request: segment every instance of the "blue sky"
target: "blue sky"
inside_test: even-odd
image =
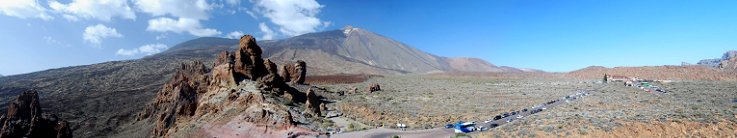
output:
[[[25,73],[60,67],[91,64],[108,61],[135,59],[162,51],[180,42],[203,36],[222,37],[233,37],[243,34],[252,34],[261,39],[280,39],[306,33],[337,29],[350,25],[386,36],[436,55],[452,57],[478,57],[497,65],[539,69],[558,72],[570,71],[593,65],[610,67],[629,66],[679,65],[682,61],[694,63],[701,59],[720,57],[724,51],[735,49],[737,38],[737,1],[700,1],[622,0],[612,1],[566,0],[553,1],[539,0],[459,1],[363,1],[329,0],[151,0],[2,0],[0,4],[0,56],[0,74],[7,75]]]

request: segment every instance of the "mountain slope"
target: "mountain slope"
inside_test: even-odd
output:
[[[452,70],[466,72],[501,72],[505,71],[505,70],[485,61],[481,59],[475,58],[446,58],[446,63],[447,61]]]

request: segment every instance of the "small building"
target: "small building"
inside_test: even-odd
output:
[[[607,75],[607,82],[622,82],[631,81],[632,79],[630,77],[619,75]]]

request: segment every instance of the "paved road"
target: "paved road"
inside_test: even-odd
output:
[[[454,135],[454,130],[450,129],[440,128],[428,129],[424,130],[404,131],[392,129],[382,128],[378,128],[376,129],[372,129],[363,131],[359,131],[344,133],[337,134],[332,136],[334,138],[389,138],[396,135],[405,138],[447,138]]]
[[[454,135],[455,134],[453,129],[442,128],[438,128],[422,130],[404,131],[392,129],[382,128],[379,128],[362,131],[358,131],[338,134],[331,136],[337,138],[385,138],[397,135],[404,138],[434,138],[436,137],[441,138],[446,138]],[[563,97],[553,100],[555,102],[539,104],[535,106],[528,108],[528,111],[524,112],[520,109],[520,112],[516,115],[506,117],[498,120],[492,121],[488,123],[484,123],[483,121],[477,122],[478,126],[482,126],[491,129],[490,125],[495,123],[499,126],[506,124],[508,119],[512,119],[512,121],[518,120],[517,115],[523,115],[522,119],[523,119],[530,115],[532,110],[539,109],[544,109],[543,111],[551,110],[551,108],[567,102],[572,102],[580,99],[591,94],[597,90],[603,88],[603,86],[597,89],[585,90],[578,90],[567,98]],[[492,117],[490,119],[497,115],[489,115]]]
[[[515,115],[511,115],[507,117],[487,123],[482,122],[477,126],[482,126],[488,128],[492,128],[491,125],[493,124],[497,124],[497,127],[505,124],[509,123],[508,120],[515,121],[519,119],[523,119],[531,115],[532,115],[532,111],[539,109],[544,109],[540,112],[549,110],[554,107],[568,102],[572,102],[580,99],[590,95],[595,90],[578,90],[572,95],[568,95],[571,97],[565,98],[567,97],[562,97],[554,100],[550,100],[553,102],[548,104],[547,102],[542,104],[539,104],[529,108],[527,108],[528,110],[526,111],[518,110],[518,113]],[[522,118],[517,118],[518,114],[522,116]],[[496,116],[497,115],[493,115],[492,118]]]

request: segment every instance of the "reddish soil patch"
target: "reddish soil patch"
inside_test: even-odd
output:
[[[376,77],[382,77],[378,75],[358,74],[338,74],[336,75],[332,75],[312,76],[307,76],[305,81],[306,83],[315,85],[316,84],[343,84],[358,83],[363,82],[371,78]]]

